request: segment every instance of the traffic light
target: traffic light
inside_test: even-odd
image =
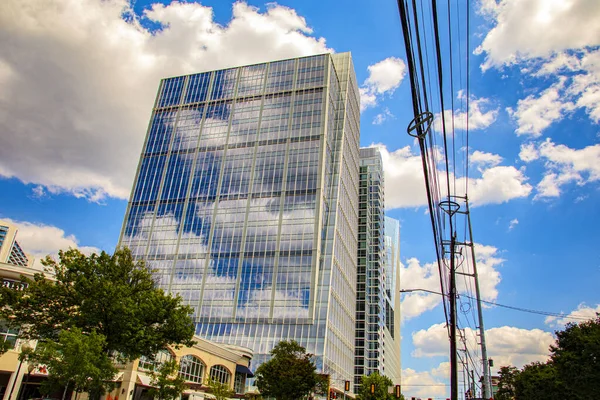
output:
[[[395,396],[396,398],[400,398],[401,396],[401,385],[396,385],[395,388]]]
[[[371,395],[372,394],[376,393],[375,392],[375,384],[371,383],[370,388]]]
[[[345,391],[349,391],[350,389],[350,381],[346,380],[345,383],[344,389]]]

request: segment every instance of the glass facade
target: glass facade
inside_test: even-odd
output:
[[[400,223],[398,220],[385,216],[385,265],[384,269],[385,275],[385,293],[384,297],[386,310],[384,335],[385,335],[384,349],[385,353],[385,374],[396,384],[401,384],[401,336],[400,331],[401,315],[400,298],[399,294],[400,286]]]
[[[379,150],[375,148],[360,148],[360,155],[358,246],[357,292],[356,313],[355,366],[354,373],[355,393],[363,377],[376,371],[385,375],[384,360],[384,328],[386,323],[385,302],[385,275],[384,218],[384,180],[382,159]]]
[[[358,203],[359,125],[359,94],[350,53],[320,55],[164,79],[160,86],[121,233],[120,245],[130,247],[135,257],[145,260],[163,289],[181,295],[186,303],[193,307],[197,334],[214,341],[248,347],[254,351],[253,366],[266,361],[269,352],[279,340],[295,339],[316,357],[318,370],[330,374],[334,385],[353,376]]]

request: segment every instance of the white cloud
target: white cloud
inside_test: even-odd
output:
[[[545,323],[551,327],[556,328],[563,329],[567,323],[579,323],[584,321],[581,318],[593,319],[596,318],[596,313],[600,313],[600,304],[598,304],[594,307],[587,306],[585,303],[580,303],[577,308],[568,314],[564,317],[558,317],[550,316],[545,319]]]
[[[498,248],[475,243],[475,252],[482,299],[493,302],[498,296],[497,286],[501,280],[500,274],[497,268],[504,260],[498,257]],[[401,276],[402,289],[423,289],[435,292],[440,292],[440,280],[436,262],[421,265],[418,259],[412,258],[407,260],[407,265],[402,264],[400,272]],[[441,303],[442,295],[420,291],[404,293],[401,301],[402,319],[408,320],[418,316],[434,308]],[[472,274],[471,252],[467,250],[464,256],[466,261],[461,264],[459,272]],[[467,284],[464,279],[458,279],[457,284],[458,293],[465,293],[467,289]]]
[[[376,125],[380,125],[384,122],[389,119],[393,119],[395,117],[390,111],[387,107],[386,107],[382,113],[377,114],[373,120],[373,124]]]
[[[554,197],[558,197],[561,193],[561,187],[573,182],[582,185],[600,180],[600,145],[591,145],[581,149],[573,149],[561,144],[557,145],[553,143],[550,139],[547,139],[539,145],[537,151],[540,157],[545,159],[545,166],[546,170],[543,178],[537,186],[537,190],[536,199]]]
[[[555,340],[551,333],[536,329],[531,330],[508,326],[486,329],[486,341],[489,358],[493,359],[496,371],[502,366],[513,365],[519,368],[528,363],[547,360],[549,356],[549,347]],[[425,330],[420,330],[412,334],[412,339],[415,349],[411,355],[417,357],[447,357],[449,344],[448,333],[445,324],[435,324]],[[479,347],[478,331],[467,327],[461,330],[460,336],[464,339],[458,347],[463,348],[465,343],[472,355],[480,354]]]
[[[391,152],[382,144],[371,144],[380,149],[384,168],[386,185],[386,208],[391,209],[403,207],[416,207],[426,205],[426,195],[420,155],[413,154],[409,146]],[[481,177],[470,177],[468,182],[469,186],[469,197],[473,206],[504,203],[513,199],[527,197],[533,188],[527,182],[528,178],[524,175],[523,171],[519,170],[512,166],[493,166],[480,169]],[[456,193],[465,193],[466,178],[461,177],[456,179]],[[439,182],[445,182],[446,176],[440,171]],[[436,157],[439,163],[443,159],[439,153]]]
[[[519,158],[523,161],[527,163],[535,160],[539,158],[539,152],[538,152],[535,144],[533,143],[527,143],[521,145],[519,154]]]
[[[480,166],[481,167],[491,166],[492,167],[496,166],[502,162],[502,157],[496,154],[484,152],[476,150],[470,155],[469,160],[471,164]]]
[[[34,267],[41,268],[40,260],[49,255],[57,259],[58,250],[67,250],[70,248],[77,248],[84,253],[88,254],[100,252],[100,249],[90,246],[80,246],[79,242],[75,236],[71,234],[67,234],[64,230],[55,226],[38,223],[34,223],[23,221],[16,221],[9,219],[5,219],[10,223],[14,224],[18,227],[17,240],[25,252],[33,256],[35,259]]]
[[[132,15],[130,2],[125,0],[53,0],[40,3],[35,0],[7,0],[0,3],[0,47],[4,50],[0,56],[0,131],[0,175],[43,186],[51,193],[65,192],[97,202],[106,196],[124,199],[128,197],[159,80],[164,77],[283,58],[329,52],[324,39],[311,36],[312,31],[304,19],[290,8],[271,3],[263,13],[241,1],[233,4],[233,18],[226,26],[215,23],[212,8],[196,3],[174,2],[167,6],[156,4],[145,13],[146,17],[163,28],[155,32],[148,31]],[[385,88],[387,81],[380,78],[378,87]]]
[[[448,394],[447,378],[449,375],[442,375],[439,373],[449,367],[446,366],[447,362],[443,362],[437,367],[429,371],[417,371],[410,368],[402,369],[402,392],[407,400],[412,397],[423,398],[429,398],[433,397],[438,398],[445,398]]]
[[[532,0],[525,2],[517,0],[503,0],[499,2],[489,1],[482,2],[481,11],[490,18],[494,26],[486,35],[477,52],[486,54],[486,59],[482,67],[484,69],[506,65],[525,59],[548,57],[555,53],[568,49],[574,49],[597,45],[600,41],[600,2],[581,0],[562,1],[558,0]]]
[[[484,108],[489,108],[490,99],[471,97],[469,103],[468,126],[469,130],[480,130],[489,127],[496,119],[498,115],[498,108],[483,111]],[[463,111],[455,110],[453,122],[452,117],[452,110],[448,109],[444,111],[444,118],[447,132],[451,131],[454,126],[454,130],[467,130],[467,113]],[[442,122],[441,113],[436,113],[434,121],[434,130],[438,132],[442,132]],[[461,90],[458,94],[458,99],[465,100],[466,96]]]
[[[418,259],[414,258],[409,258],[406,265],[401,264],[400,277],[400,281],[402,284],[402,289],[424,289],[436,292],[440,292],[440,279],[436,263],[429,263],[421,265]],[[416,292],[406,293],[402,296],[401,307],[401,315],[403,320],[408,320],[418,316],[434,308],[441,303],[441,296],[437,294],[415,291]]]
[[[391,95],[400,85],[406,73],[406,66],[403,60],[395,57],[389,57],[372,65],[368,66],[369,75],[360,89],[361,103],[361,111],[367,108],[375,106],[382,95]]]
[[[510,221],[508,230],[511,231],[515,226],[519,224],[518,218],[517,220],[516,218]]]
[[[574,110],[575,106],[572,102],[565,100],[561,92],[564,87],[564,80],[561,81],[551,86],[541,93],[539,97],[531,95],[524,99],[518,101],[516,112],[511,108],[507,108],[509,115],[516,120],[518,127],[514,132],[519,136],[524,135],[528,135],[532,137],[537,137],[541,136],[543,130],[549,127],[553,122],[561,120],[568,112]]]
[[[477,55],[485,52],[486,58],[481,66],[484,71],[490,67],[501,68],[506,65],[522,64],[521,72],[536,77],[559,77],[559,83],[566,78],[570,83],[558,98],[555,85],[549,87],[544,96],[537,99],[530,96],[523,105],[523,113],[530,104],[535,107],[523,121],[519,120],[519,128],[516,133],[539,135],[542,130],[553,122],[562,118],[565,112],[575,108],[584,108],[593,121],[600,123],[600,52],[597,48],[600,43],[600,2],[581,0],[562,1],[532,0],[525,3],[518,0],[503,0],[499,2],[488,0],[481,2],[480,11],[490,19],[493,25],[476,51]]]
[[[413,154],[409,146],[403,147],[390,153],[383,144],[375,144],[371,146],[380,148],[385,175],[386,189],[386,208],[391,209],[402,207],[418,207],[426,204],[426,195],[423,177],[421,156]]]
[[[528,197],[531,192],[532,188],[531,184],[526,183],[528,179],[521,170],[516,169],[514,166],[496,166],[482,171],[482,178],[469,178],[469,196],[473,206],[488,204],[499,204],[507,202],[513,199]],[[464,179],[458,181],[459,187],[464,187]]]

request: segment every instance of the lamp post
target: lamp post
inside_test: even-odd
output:
[[[8,399],[10,400],[12,397],[13,392],[23,363],[23,359],[20,358],[19,364],[16,372],[15,373],[14,379],[11,388]],[[25,344],[21,345],[21,351],[23,352],[27,351],[32,348],[29,344],[25,343]]]
[[[24,386],[22,386],[22,389],[19,398],[19,400],[22,400],[24,394],[27,389],[27,387],[29,380],[31,374],[35,368],[35,365],[30,363],[27,368],[28,373],[27,374]]]

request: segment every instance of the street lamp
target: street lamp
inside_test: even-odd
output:
[[[31,363],[29,363],[27,368],[28,372],[26,378],[24,386],[23,386],[20,394],[19,399],[20,400],[22,399],[24,394],[27,389],[28,384],[29,380],[31,374],[35,368],[35,365]]]

